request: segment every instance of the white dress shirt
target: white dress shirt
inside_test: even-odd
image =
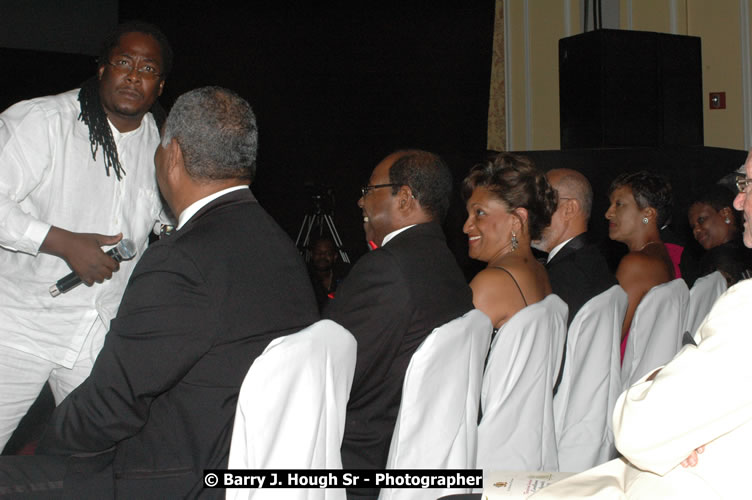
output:
[[[557,253],[570,241],[574,238],[574,237],[568,239],[561,243],[555,246],[549,253],[547,257],[546,263],[550,262]]]
[[[240,185],[238,186],[234,186],[214,193],[196,201],[183,210],[178,217],[178,224],[175,230],[179,230],[193,215],[210,202],[228,193],[242,189],[249,189],[249,185]]]
[[[384,237],[382,243],[381,247],[382,246],[386,245],[389,241],[402,232],[416,225],[417,224],[411,224],[413,225],[406,226],[396,230],[388,234]]]

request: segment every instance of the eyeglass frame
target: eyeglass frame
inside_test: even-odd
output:
[[[162,77],[163,73],[161,72],[151,72],[145,71],[147,64],[137,68],[130,62],[124,59],[121,60],[127,64],[116,64],[108,59],[105,63],[111,66],[117,71],[127,75],[131,74],[134,70],[143,77],[156,80]]]
[[[361,189],[362,197],[365,198],[368,194],[371,191],[378,188],[389,187],[401,186],[403,184],[393,183],[385,183],[387,184],[368,185],[362,186]]]
[[[740,194],[741,193],[745,193],[747,187],[751,185],[752,185],[752,179],[745,177],[740,177],[736,179],[735,184]]]

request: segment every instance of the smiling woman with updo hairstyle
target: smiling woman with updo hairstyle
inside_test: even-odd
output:
[[[730,287],[740,280],[744,279],[752,266],[752,252],[743,245],[740,228],[741,224],[738,212],[733,209],[733,203],[736,193],[721,185],[715,185],[694,197],[688,211],[689,224],[695,239],[706,251],[700,259],[698,276],[703,276],[718,270],[725,278]]]
[[[552,292],[545,268],[534,257],[530,246],[531,240],[540,238],[542,230],[549,224],[557,202],[556,194],[543,174],[526,157],[503,153],[491,161],[473,167],[462,185],[462,193],[469,214],[462,230],[468,235],[469,257],[488,263],[487,267],[476,275],[470,284],[473,291],[473,304],[490,317],[496,330],[517,312],[526,306],[538,302]]]
[[[674,266],[660,237],[659,229],[668,219],[673,199],[671,186],[664,177],[645,171],[619,175],[612,183],[609,189],[609,197],[610,205],[605,214],[608,224],[609,238],[628,245],[629,251],[621,260],[616,272],[616,278],[628,296],[628,305],[622,329],[622,356],[626,338],[636,309],[639,303],[651,288],[674,279]]]

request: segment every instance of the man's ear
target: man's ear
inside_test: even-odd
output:
[[[398,201],[398,207],[400,211],[406,212],[412,209],[413,204],[417,202],[413,195],[411,188],[406,185],[400,186],[400,188],[396,195],[395,195]]]
[[[569,220],[573,218],[576,214],[582,210],[581,206],[580,201],[574,198],[570,198],[566,199],[560,199],[558,203],[564,203],[563,208],[563,215],[565,220]]]
[[[167,147],[167,166],[168,174],[174,175],[184,170],[184,160],[182,150],[177,139],[173,137]]]

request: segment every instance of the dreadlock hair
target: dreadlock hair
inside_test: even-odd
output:
[[[82,83],[78,97],[81,112],[78,118],[88,126],[92,157],[96,160],[97,149],[101,146],[103,152],[106,175],[110,176],[110,167],[114,170],[117,179],[121,180],[126,173],[119,160],[117,148],[99,95],[99,79],[95,76]],[[132,21],[121,24],[109,34],[103,44],[98,61],[100,67],[108,61],[111,50],[119,44],[120,39],[124,34],[136,32],[146,34],[154,38],[160,46],[163,63],[161,79],[165,79],[172,66],[173,53],[165,35],[154,25],[138,21]],[[150,110],[155,120],[157,126],[160,130],[166,119],[166,112],[156,99]]]

